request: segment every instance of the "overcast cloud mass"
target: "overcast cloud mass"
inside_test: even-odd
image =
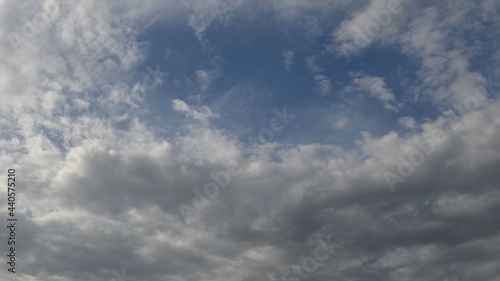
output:
[[[0,281],[217,281],[224,280],[247,281],[422,281],[500,281],[500,27],[500,1],[362,0],[237,0],[93,1],[0,1],[0,187],[0,264]],[[9,272],[7,177],[7,169],[16,169],[16,273]]]

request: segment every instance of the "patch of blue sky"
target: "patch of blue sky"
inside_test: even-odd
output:
[[[257,29],[246,20],[226,25],[214,24],[204,32],[205,45],[201,43],[186,22],[157,23],[141,36],[139,40],[149,43],[149,57],[138,70],[158,67],[169,74],[161,86],[146,94],[146,100],[153,115],[163,128],[172,135],[185,117],[177,112],[172,112],[172,100],[181,99],[191,106],[207,106],[220,115],[212,124],[233,134],[245,142],[265,127],[272,115],[272,109],[287,107],[288,111],[298,116],[296,120],[297,125],[308,130],[285,130],[275,136],[275,141],[291,143],[333,143],[348,147],[354,145],[354,140],[360,137],[360,132],[367,131],[376,136],[381,136],[392,130],[401,130],[397,117],[411,116],[417,120],[436,117],[440,113],[428,99],[423,98],[418,91],[417,63],[393,48],[376,46],[367,49],[359,55],[347,58],[324,53],[324,46],[330,39],[326,35],[304,45],[294,43],[294,38],[278,29],[262,25]],[[398,112],[389,112],[383,109],[380,101],[362,92],[345,93],[344,88],[353,83],[349,73],[359,73],[383,78],[388,88],[395,96],[395,103],[400,104]],[[331,94],[321,95],[316,89],[315,75],[322,75],[331,81]],[[213,72],[208,85],[204,87],[197,75],[199,71]],[[293,58],[290,66],[285,68],[283,51],[293,51]],[[315,72],[307,63],[308,58],[314,58],[315,65],[321,70]],[[345,125],[336,129],[335,124],[345,119]],[[420,100],[415,103],[417,96]]]

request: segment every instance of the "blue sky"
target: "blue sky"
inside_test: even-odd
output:
[[[0,96],[0,166],[0,182],[7,183],[7,169],[16,169],[17,193],[16,274],[7,261],[7,230],[0,231],[0,279],[12,281],[155,280],[264,280],[268,281],[379,280],[500,280],[499,256],[500,160],[500,74],[499,63],[500,2],[493,0],[470,1],[326,0],[244,0],[86,1],[81,3],[53,0],[0,3]],[[7,220],[7,192],[0,192],[0,219]]]
[[[256,134],[273,108],[285,106],[300,115],[301,126],[309,127],[310,133],[295,132],[294,136],[282,136],[282,142],[299,143],[335,143],[350,148],[361,130],[368,130],[377,135],[381,135],[397,128],[397,117],[408,115],[418,118],[434,114],[432,105],[426,102],[420,103],[416,109],[408,100],[415,98],[408,91],[410,81],[414,80],[415,61],[391,48],[373,47],[356,56],[348,57],[325,54],[325,45],[331,43],[332,37],[325,35],[305,41],[294,33],[288,33],[269,23],[255,29],[255,22],[235,17],[230,24],[222,25],[216,21],[203,34],[207,47],[198,40],[190,27],[182,23],[161,21],[151,26],[139,39],[148,45],[149,53],[143,67],[158,66],[161,71],[170,74],[160,87],[146,97],[156,116],[163,116],[167,110],[164,105],[174,98],[186,99],[194,105],[206,105],[218,112],[223,112],[222,118],[213,122],[218,126],[240,136],[245,140],[249,135]],[[359,93],[342,93],[343,89],[351,83],[350,72],[363,72],[374,76],[383,77],[387,86],[405,105],[398,113],[384,112],[376,99],[366,97]],[[321,74],[332,85],[327,94],[321,94],[314,77],[317,70],[312,70],[308,63],[321,70]],[[348,115],[353,119],[346,130],[335,130],[334,122]],[[285,63],[285,53],[290,53],[289,66]],[[206,73],[207,81],[200,80],[199,73]]]

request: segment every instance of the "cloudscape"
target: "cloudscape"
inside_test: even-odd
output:
[[[500,1],[358,0],[206,0],[96,1],[30,0],[0,2],[0,161],[2,169],[0,176],[0,280],[15,281],[327,281],[333,280],[356,281],[500,281],[500,29]]]

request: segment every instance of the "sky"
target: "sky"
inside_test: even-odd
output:
[[[222,281],[323,281],[330,280],[361,281],[431,281],[500,280],[500,67],[500,1],[491,0],[430,1],[426,0],[203,0],[99,1],[30,0],[24,1],[0,1],[0,181],[2,188],[0,195],[0,281]],[[8,169],[15,169],[15,232],[8,230]],[[15,267],[11,264],[9,238],[15,233]]]

